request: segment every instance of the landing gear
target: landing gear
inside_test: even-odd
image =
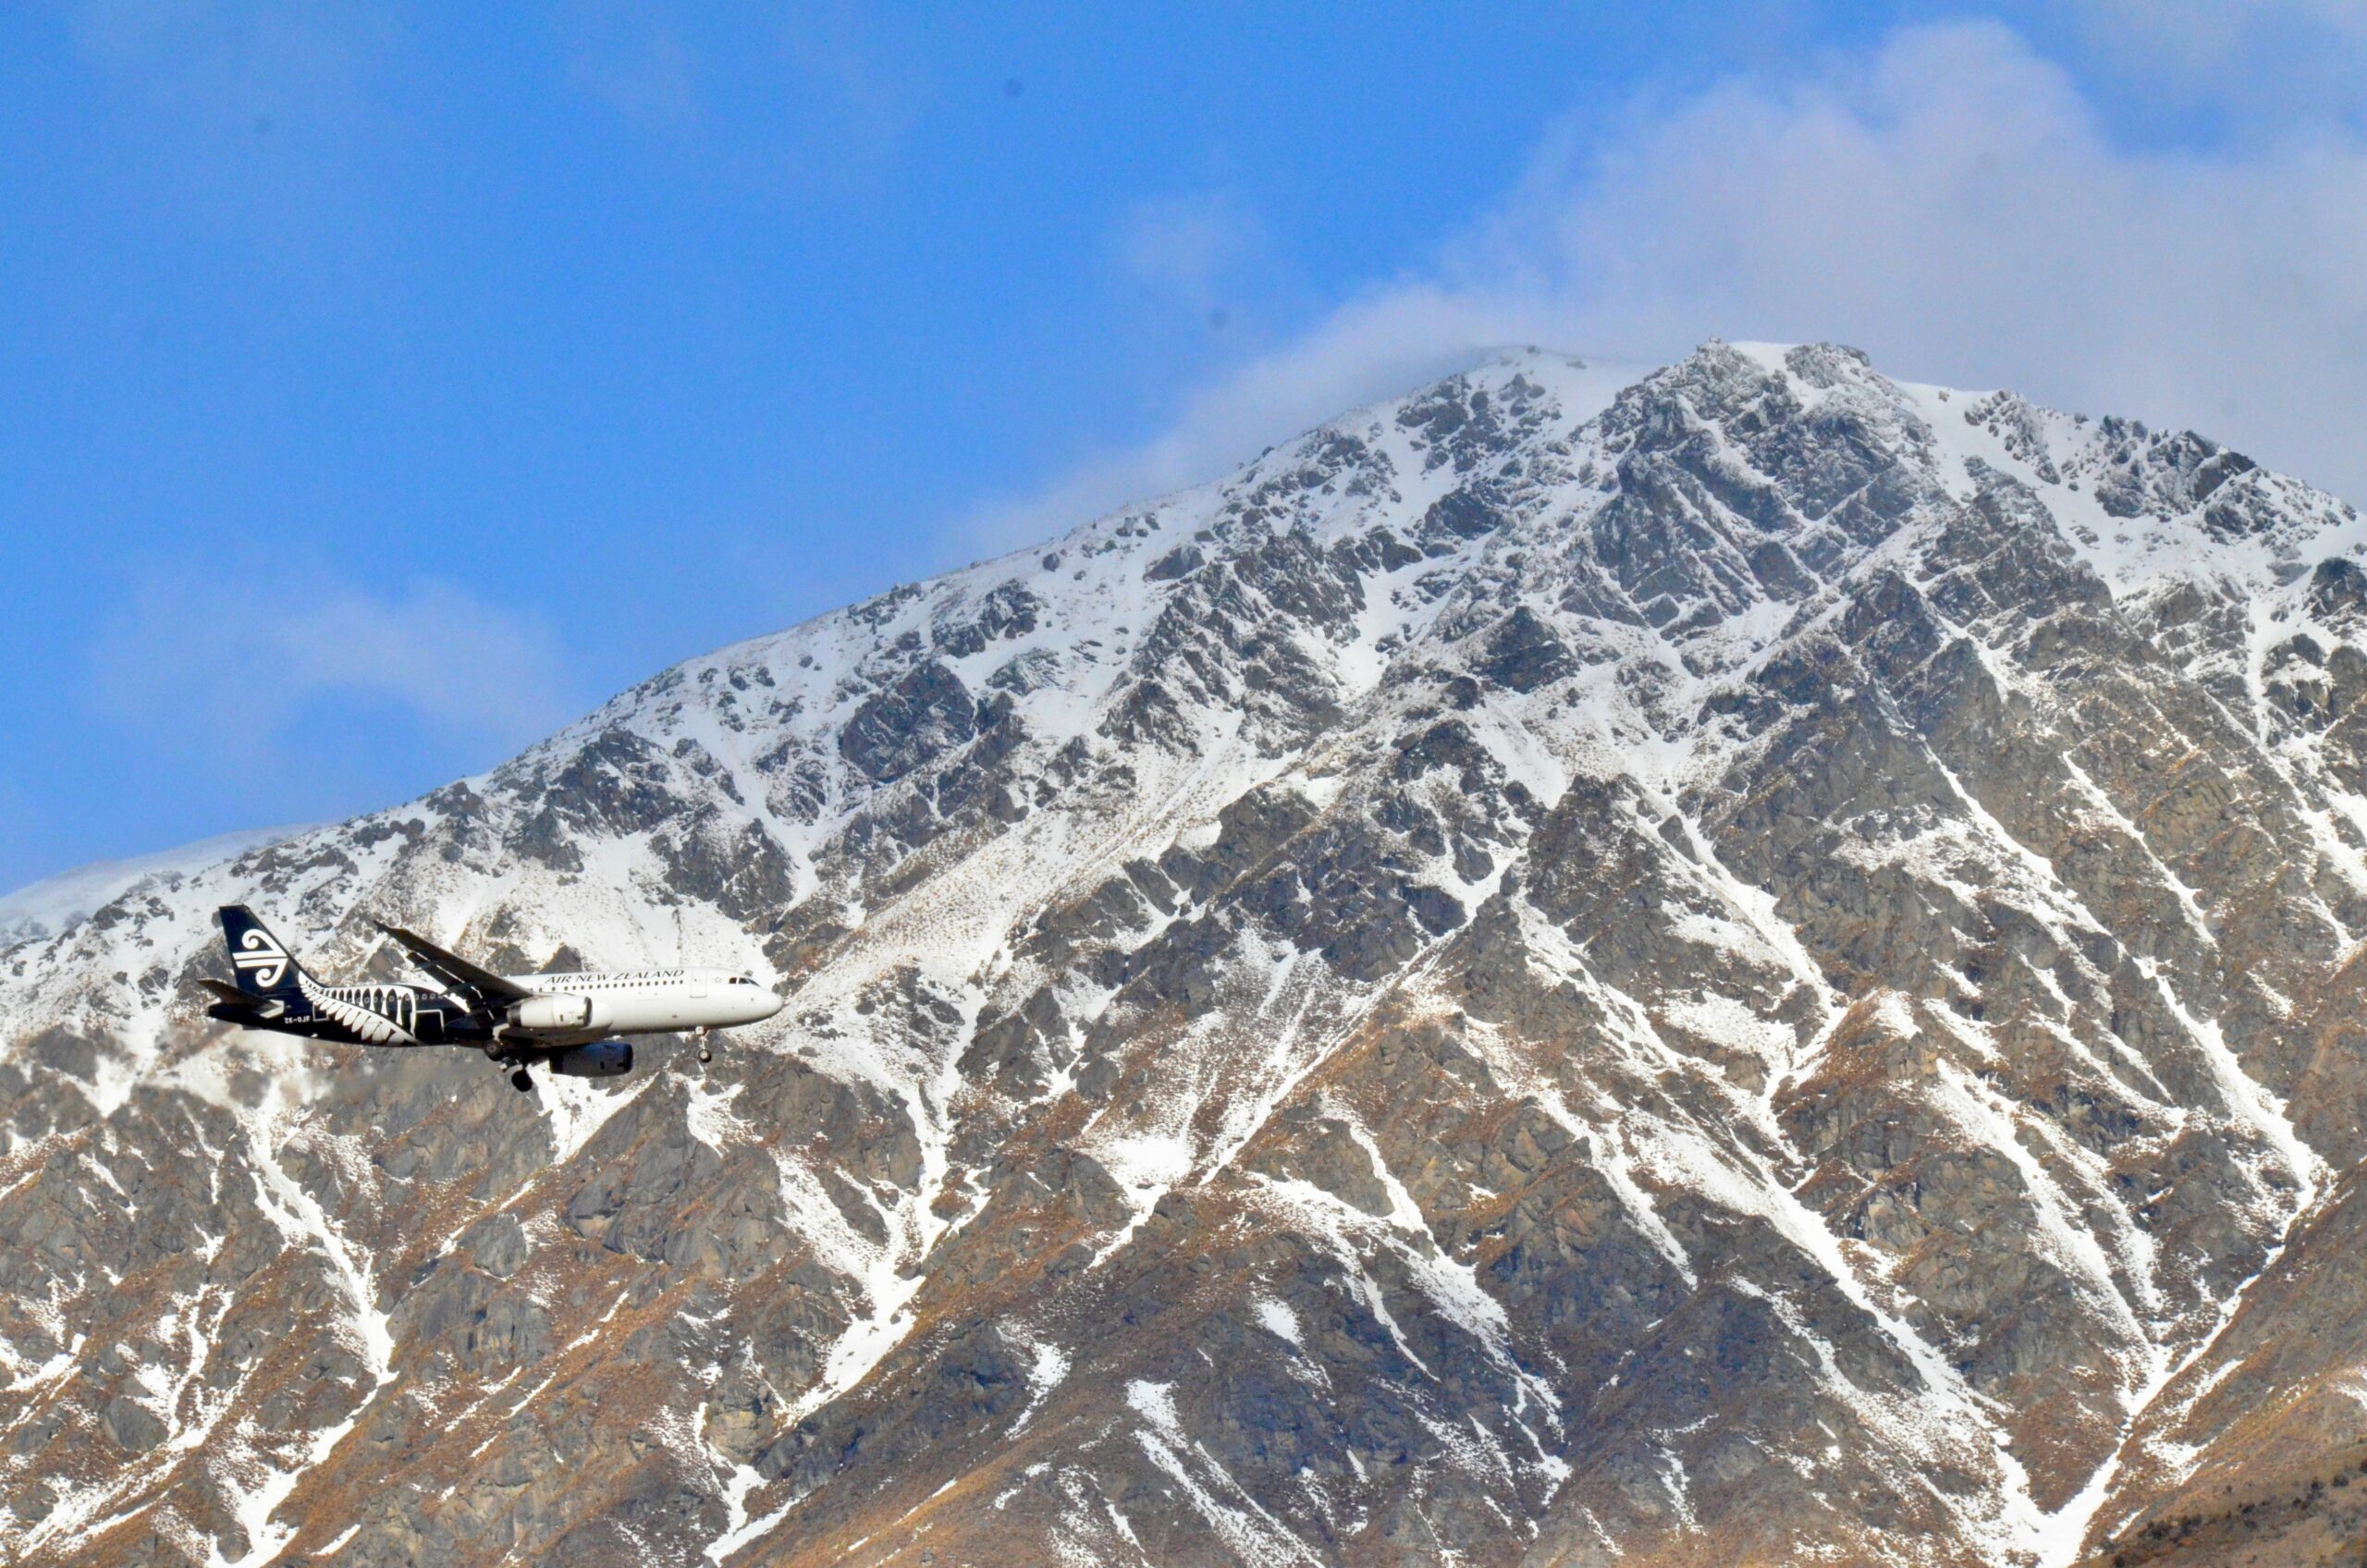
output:
[[[521,1092],[531,1092],[533,1085],[528,1071],[521,1066],[515,1069],[510,1075],[510,1082],[515,1089]]]
[[[702,1029],[695,1032],[698,1059],[703,1064],[712,1062],[713,1055],[709,1043],[708,1031]]]

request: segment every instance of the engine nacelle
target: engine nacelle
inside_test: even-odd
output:
[[[589,1078],[615,1076],[629,1073],[633,1067],[633,1048],[629,1042],[612,1039],[574,1047],[558,1053],[550,1060],[550,1070],[556,1074]]]
[[[511,1005],[508,1021],[512,1028],[530,1033],[559,1033],[607,1028],[612,1021],[611,1010],[604,999],[577,995],[534,995]]]

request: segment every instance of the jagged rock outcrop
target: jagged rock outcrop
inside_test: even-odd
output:
[[[1579,1564],[2177,1561],[2335,1538],[2367,1440],[2359,1246],[2367,873],[2367,532],[2350,508],[2194,436],[1888,380],[1847,349],[1710,346],[1640,379],[1524,352],[1310,433],[1223,482],[668,671],[500,768],[376,816],[138,876],[70,927],[0,948],[0,1539],[24,1562],[631,1562]],[[325,972],[399,973],[372,915],[521,967],[696,955],[778,976],[791,1006],[705,1067],[659,1047],[629,1081],[551,1084],[527,1100],[474,1055],[323,1050],[204,1023],[192,981],[217,968],[211,909],[252,901]]]

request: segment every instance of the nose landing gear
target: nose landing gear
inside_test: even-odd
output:
[[[531,1092],[533,1086],[528,1072],[523,1066],[520,1066],[510,1073],[509,1077],[512,1087],[521,1092]]]
[[[712,1062],[713,1055],[709,1043],[709,1030],[702,1028],[695,1031],[698,1059],[703,1063]]]

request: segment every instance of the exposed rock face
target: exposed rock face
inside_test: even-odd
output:
[[[2360,949],[2367,925],[2367,532],[2349,508],[2198,438],[1887,381],[1848,349],[1711,346],[1632,386],[1548,355],[1520,355],[1309,434],[1225,482],[668,672],[500,769],[388,813],[138,883],[79,925],[0,950],[0,1537],[24,1562],[582,1562],[1621,1564],[2068,1562],[2086,1546],[2185,1555],[2329,1538],[2366,1439]],[[706,1067],[657,1047],[637,1078],[515,1093],[474,1055],[323,1050],[203,1023],[191,981],[218,968],[209,913],[251,900],[324,972],[399,973],[366,915],[522,966],[698,958],[779,976],[791,1005]]]

